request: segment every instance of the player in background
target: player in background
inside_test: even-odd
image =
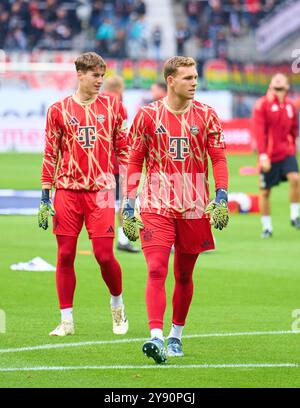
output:
[[[226,227],[228,220],[227,198],[228,178],[227,164],[224,152],[225,147],[220,122],[214,110],[210,107],[194,100],[198,77],[195,61],[191,58],[178,56],[168,59],[164,66],[164,77],[167,84],[167,96],[141,108],[135,117],[129,135],[131,148],[128,165],[126,196],[123,205],[123,230],[130,240],[136,240],[139,235],[139,225],[142,247],[147,264],[148,274],[146,289],[146,305],[151,339],[143,344],[143,352],[158,363],[166,362],[167,356],[183,356],[181,337],[193,294],[193,272],[199,253],[215,248],[208,214],[211,214],[211,222],[219,229]],[[165,281],[167,276],[170,251],[175,244],[174,265],[175,285],[173,295],[173,310],[172,323],[167,342],[167,350],[165,350],[163,330],[166,302]],[[141,221],[134,210],[137,191],[144,159],[146,163],[146,175],[141,194]],[[209,205],[208,166],[208,154],[212,162],[216,193],[216,198]]]
[[[116,180],[116,202],[118,209],[118,222],[119,222],[117,235],[118,239],[117,249],[135,253],[141,251],[132,244],[125,235],[123,231],[122,225],[123,219],[122,217],[120,204],[123,198],[120,182],[119,165],[117,161],[116,157],[114,157],[114,173]],[[128,116],[126,108],[122,102],[123,95],[124,89],[124,82],[122,77],[115,75],[106,78],[103,85],[103,90],[102,94],[111,96],[117,98],[121,107],[122,116],[123,116],[124,123],[127,123]]]
[[[110,301],[113,320],[113,333],[124,334],[128,331],[128,322],[126,318],[122,296],[122,279],[120,266],[114,256],[113,248],[115,213],[114,193],[115,183],[113,172],[113,151],[115,152],[120,166],[127,167],[128,155],[127,141],[120,104],[117,99],[99,93],[106,70],[106,62],[98,55],[92,51],[79,55],[75,62],[78,79],[78,88],[74,94],[50,106],[47,113],[45,149],[41,175],[42,189],[42,197],[38,216],[39,226],[48,229],[48,215],[53,215],[53,231],[56,236],[58,248],[56,283],[61,314],[61,322],[56,329],[49,333],[52,336],[64,336],[74,334],[73,311],[73,300],[76,282],[74,263],[78,237],[84,222],[91,240],[94,254],[100,267],[101,273],[111,295]],[[55,187],[54,208],[51,199],[51,189]]]
[[[293,102],[287,95],[289,88],[289,83],[288,78],[284,75],[278,72],[271,80],[267,94],[259,99],[255,104],[253,117],[255,133],[257,141],[257,148],[259,156],[260,176],[260,205],[262,228],[262,238],[267,238],[272,237],[273,228],[272,226],[270,201],[271,189],[282,181],[288,180],[289,184],[290,215],[291,223],[296,229],[300,229],[299,208],[300,187],[299,186],[299,171],[296,156],[296,139],[298,135],[298,127],[297,112]]]
[[[167,93],[167,86],[165,82],[161,81],[156,81],[158,82],[153,83],[150,88],[151,92],[152,101],[156,101],[162,98],[166,97]]]

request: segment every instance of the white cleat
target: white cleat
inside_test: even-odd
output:
[[[48,334],[51,336],[57,336],[64,337],[62,336],[72,335],[75,333],[73,321],[65,320],[64,320],[52,331]]]
[[[126,316],[125,311],[124,305],[117,307],[111,307],[112,316],[113,320],[113,333],[119,335],[126,334],[128,330],[128,321]]]

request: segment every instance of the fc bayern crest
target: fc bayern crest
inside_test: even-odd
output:
[[[96,116],[97,121],[101,123],[102,124],[103,123],[105,119],[105,115],[101,114]]]
[[[200,130],[198,126],[196,125],[192,125],[190,129],[191,134],[195,136],[199,134],[199,130]]]

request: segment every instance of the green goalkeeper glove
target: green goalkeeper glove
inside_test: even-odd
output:
[[[54,216],[55,212],[52,202],[49,196],[50,189],[43,189],[42,192],[42,196],[38,213],[38,221],[39,227],[43,228],[45,231],[48,227],[48,219],[49,215]]]
[[[228,209],[228,195],[226,189],[218,189],[216,192],[216,196],[215,200],[211,201],[204,210],[205,214],[209,214],[211,218],[211,223],[215,227],[213,228],[221,230],[227,226],[229,220]]]
[[[145,228],[141,220],[137,215],[135,211],[135,200],[127,198],[125,198],[123,202],[122,208],[123,224],[123,229],[124,233],[129,240],[132,241],[136,241],[139,237],[139,229]]]

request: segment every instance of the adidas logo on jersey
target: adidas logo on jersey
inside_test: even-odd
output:
[[[111,225],[106,232],[109,233],[114,233],[114,229]]]
[[[70,125],[75,125],[79,124],[79,122],[76,117],[72,117],[70,121],[69,122]]]
[[[201,245],[202,248],[206,248],[210,246],[211,244],[209,240],[208,239],[204,240],[204,241]]]
[[[166,130],[162,124],[155,130],[156,135],[157,134],[167,133],[166,132]]]

